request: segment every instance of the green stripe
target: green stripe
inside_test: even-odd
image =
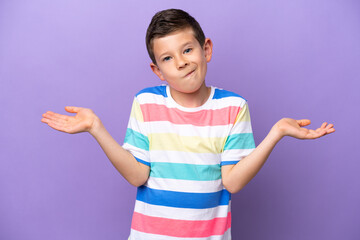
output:
[[[144,150],[149,151],[149,142],[148,137],[140,133],[129,128],[128,127],[126,134],[124,142]]]
[[[220,164],[208,165],[185,164],[181,163],[154,162],[152,162],[151,167],[150,176],[155,177],[161,178],[176,179],[186,180],[203,181],[208,181],[221,179],[221,169]]]
[[[233,134],[229,136],[225,144],[224,149],[224,150],[239,149],[250,149],[255,148],[255,144],[254,140],[253,135],[252,133],[241,133],[239,134]]]

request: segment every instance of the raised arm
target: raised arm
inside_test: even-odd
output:
[[[323,123],[321,127],[315,130],[303,128],[311,123],[310,120],[305,119],[301,120],[296,120],[288,118],[284,118],[277,122],[272,128],[269,133],[261,143],[256,148],[252,153],[234,165],[230,165],[222,166],[222,179],[224,187],[231,193],[235,193],[241,190],[258,172],[264,164],[275,146],[284,136],[289,136],[301,139],[315,139],[334,132],[333,124]]]
[[[135,186],[141,186],[147,181],[150,171],[149,167],[139,162],[126,150],[119,145],[108,132],[100,120],[91,109],[76,107],[65,107],[65,110],[70,113],[74,113],[77,115],[73,116],[63,115],[49,111],[43,114],[42,122],[47,124],[54,129],[60,131],[72,134],[83,132],[89,132],[97,141],[113,165],[129,183]]]

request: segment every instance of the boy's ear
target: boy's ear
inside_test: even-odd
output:
[[[203,49],[204,49],[205,57],[207,61],[207,62],[211,62],[210,61],[212,57],[213,44],[210,38],[206,38],[205,41]]]
[[[156,64],[152,63],[150,63],[150,66],[152,70],[160,79],[160,80],[164,81],[165,80],[159,68]]]

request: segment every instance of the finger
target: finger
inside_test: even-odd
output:
[[[47,117],[52,115],[55,113],[51,111],[47,111],[46,113],[42,114],[43,117]]]
[[[41,122],[49,124],[48,123],[54,122],[52,123],[59,123],[57,124],[61,123],[55,119],[52,119],[43,117],[41,120]]]
[[[308,134],[309,139],[315,139],[320,137],[326,134],[326,131],[322,130],[320,131],[316,131],[312,130],[309,134],[309,136]]]
[[[54,112],[50,111],[48,111],[41,116],[45,117],[49,117],[54,115]]]
[[[51,120],[47,123],[50,124],[56,124],[56,125],[64,127],[68,125],[67,123],[62,120]]]
[[[300,127],[301,126],[306,126],[310,124],[312,122],[308,119],[303,119],[299,120],[296,120]]]
[[[58,120],[69,121],[72,117],[65,115],[60,114],[53,112],[50,111],[46,112],[44,115],[43,113],[43,117],[48,118],[54,120]]]
[[[66,106],[65,109],[66,111],[72,113],[76,113],[80,111],[81,109],[81,108],[73,106]]]
[[[50,114],[55,112],[49,111],[48,111],[44,114]]]
[[[325,128],[327,124],[327,122],[324,122],[321,126],[320,128]]]
[[[329,134],[335,132],[335,130],[336,129],[332,128],[328,130],[327,129],[327,134]]]
[[[319,132],[311,129],[309,131],[310,134],[317,134]]]
[[[61,124],[60,124],[53,122],[49,122],[48,125],[54,129],[59,131],[66,132],[68,132],[64,129],[66,128]]]
[[[47,113],[43,114],[43,117],[55,122],[59,122],[64,123],[68,121],[69,117],[67,116],[55,113]]]
[[[330,124],[326,126],[328,127],[324,128],[327,130],[333,128],[335,126],[332,124]]]
[[[42,118],[41,121],[41,122],[46,123],[50,122],[48,121],[50,120],[46,118]]]

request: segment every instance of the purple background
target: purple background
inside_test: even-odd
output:
[[[312,127],[316,128],[324,121],[334,122],[337,132],[315,141],[302,141],[286,137],[280,142],[259,174],[239,193],[233,196],[233,239],[287,240],[292,239],[360,239],[359,137],[359,122],[360,32],[360,2],[356,0],[320,0],[294,1],[280,0],[236,1],[185,0],[181,1],[138,1],[40,0],[26,1],[0,0],[0,179],[0,240],[127,239],[133,210],[136,190],[118,174],[95,141],[87,134],[68,135],[53,130],[40,122],[42,112],[49,110],[65,113],[63,106],[72,105],[91,108],[99,115],[111,134],[121,143],[124,137],[133,96],[140,89],[162,83],[151,71],[144,41],[146,28],[155,12],[172,7],[184,9],[194,16],[214,43],[214,54],[208,70],[207,83],[239,93],[249,101],[256,144],[260,143],[274,123],[282,117],[309,118],[313,121]]]

